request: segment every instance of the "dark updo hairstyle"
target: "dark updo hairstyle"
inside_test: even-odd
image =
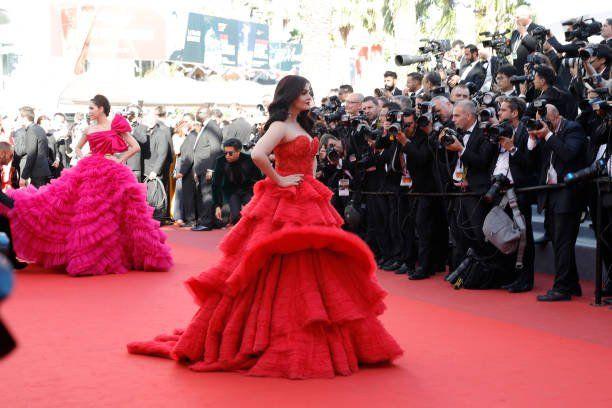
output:
[[[265,132],[273,122],[280,121],[285,121],[289,115],[289,110],[293,102],[300,97],[303,90],[309,82],[306,78],[295,75],[288,75],[281,79],[275,90],[274,97],[268,108],[269,118],[263,127]],[[314,121],[309,110],[298,113],[297,121],[307,133],[311,133],[314,123]]]
[[[108,99],[103,95],[97,94],[91,100],[92,103],[98,107],[102,107],[104,112],[106,116],[109,116],[110,112],[110,103]]]

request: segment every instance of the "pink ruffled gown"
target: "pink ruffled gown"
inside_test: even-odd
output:
[[[80,160],[77,166],[63,171],[61,177],[38,189],[32,186],[7,192],[15,201],[13,210],[0,205],[0,211],[9,217],[15,251],[20,258],[47,268],[63,268],[72,276],[124,273],[130,270],[167,271],[172,265],[171,249],[165,244],[166,236],[159,228],[159,223],[152,218],[153,209],[147,204],[145,186],[137,182],[129,167],[106,159],[105,155],[125,151],[128,146],[119,134],[132,131],[129,124],[121,115],[115,115],[110,130],[91,133],[87,137],[90,147],[91,155]]]
[[[286,377],[291,379],[326,378],[354,373],[362,363],[390,362],[402,354],[402,350],[376,317],[386,309],[382,301],[386,294],[378,284],[375,276],[376,266],[371,251],[359,237],[341,230],[342,219],[330,204],[332,192],[313,177],[313,159],[318,150],[318,140],[301,135],[293,141],[275,148],[276,170],[282,175],[301,173],[306,177],[298,187],[282,188],[268,178],[255,184],[254,197],[243,210],[241,220],[226,236],[220,245],[223,257],[216,265],[185,282],[200,307],[186,329],[159,336],[152,341],[136,342],[127,345],[130,353],[160,356],[188,363],[191,369],[197,371],[241,371],[254,376]]]

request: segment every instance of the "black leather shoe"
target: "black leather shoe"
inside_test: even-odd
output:
[[[421,280],[426,279],[430,277],[430,275],[421,271],[414,271],[416,272],[410,275],[409,276],[409,280]]]
[[[508,288],[507,289],[509,293],[521,293],[530,291],[533,289],[533,285],[527,284],[523,284],[519,285],[515,285]]]
[[[543,235],[537,239],[534,240],[534,244],[536,245],[540,245],[545,246],[550,240],[550,238],[545,234]]]
[[[581,287],[582,286],[578,285],[576,287],[571,290],[571,295],[574,296],[580,297],[582,296],[582,292]]]
[[[571,295],[553,290],[551,290],[545,295],[541,295],[537,296],[537,300],[543,302],[567,301],[571,300]]]
[[[28,266],[28,263],[20,261],[16,259],[12,259],[11,262],[15,270],[19,270],[23,269]]]
[[[381,257],[377,260],[377,265],[379,268],[383,266],[383,265],[389,261],[386,258],[382,257]]]
[[[404,263],[401,264],[400,268],[399,268],[394,271],[394,274],[399,275],[406,274],[408,270],[408,266]]]
[[[608,285],[602,289],[602,296],[604,297],[608,297],[612,296],[612,285]]]
[[[197,225],[191,228],[192,231],[210,231],[213,229],[207,226],[201,225]]]
[[[399,269],[402,265],[402,263],[398,261],[391,261],[391,262],[383,266],[380,268],[386,271],[394,271]]]

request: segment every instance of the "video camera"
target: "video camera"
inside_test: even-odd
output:
[[[591,18],[580,17],[565,21],[561,23],[564,26],[572,26],[569,30],[565,31],[565,40],[569,42],[576,41],[588,41],[589,36],[600,35],[603,24]]]
[[[444,53],[451,49],[451,45],[450,40],[442,40],[422,39],[420,41],[426,43],[418,48],[420,55],[395,55],[395,64],[399,66],[404,66],[416,64],[419,64],[418,71],[424,71],[425,69],[424,64],[429,61],[435,61],[436,63],[435,69],[443,69],[443,63]]]
[[[510,32],[510,30],[506,30],[503,32],[497,32],[491,33],[487,31],[479,33],[480,36],[489,37],[482,41],[483,47],[487,48],[491,48],[495,51],[498,56],[502,57],[506,57],[512,53],[511,46],[510,47],[511,42],[509,38],[504,36]]]
[[[507,176],[501,174],[497,174],[492,177],[492,184],[489,189],[482,198],[488,203],[494,202],[497,197],[506,189],[511,185],[510,181]]]

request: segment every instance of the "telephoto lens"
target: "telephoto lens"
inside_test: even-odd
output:
[[[464,273],[473,261],[473,257],[475,254],[473,249],[469,248],[466,254],[466,257],[460,264],[445,280],[451,284],[454,285],[460,277],[462,273]]]

